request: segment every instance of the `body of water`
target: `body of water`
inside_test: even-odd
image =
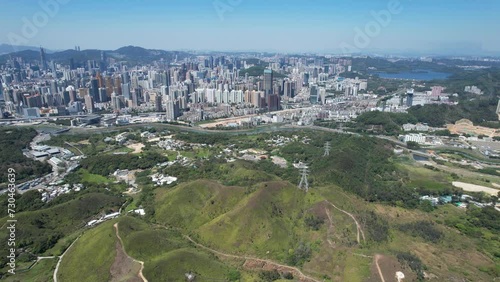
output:
[[[436,72],[432,71],[422,70],[417,70],[415,71],[402,72],[396,73],[376,72],[374,73],[378,75],[382,78],[391,79],[415,80],[429,81],[430,80],[439,80],[446,79],[452,75],[449,73]]]

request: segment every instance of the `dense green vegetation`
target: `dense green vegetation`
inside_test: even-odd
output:
[[[123,202],[123,198],[114,195],[110,192],[105,191],[101,192],[97,192],[90,190],[85,190],[78,194],[76,193],[67,197],[60,197],[57,202],[52,202],[43,206],[36,204],[36,207],[22,208],[20,212],[16,214],[16,218],[19,222],[23,222],[22,228],[17,229],[16,239],[18,250],[24,250],[24,252],[34,254],[42,254],[55,246],[59,240],[76,232],[80,229],[85,226],[90,219],[103,212],[108,213],[112,210],[117,210]],[[28,197],[20,196],[20,202],[32,200],[35,204],[39,200],[39,196],[32,192]],[[6,248],[0,250],[1,257],[0,266],[3,267],[6,262]],[[4,241],[8,234],[6,230],[0,230],[0,236]]]
[[[424,279],[424,273],[425,267],[422,262],[418,257],[411,253],[407,252],[397,253],[397,257],[400,263],[409,267],[414,271],[417,273],[418,280],[421,281]]]
[[[240,76],[245,76],[248,72],[248,76],[252,77],[259,77],[264,75],[264,70],[267,68],[264,66],[254,66],[247,69],[240,71]],[[282,74],[275,71],[273,73],[273,78],[283,78],[286,76]]]
[[[467,211],[467,216],[465,221],[455,222],[452,220],[448,221],[446,224],[453,225],[463,232],[472,236],[477,236],[475,235],[481,234],[481,227],[488,229],[493,232],[500,232],[500,223],[498,219],[499,212],[492,207],[478,208],[474,206],[470,206]]]
[[[34,265],[30,269],[26,269],[20,270],[14,275],[8,275],[4,277],[1,277],[2,281],[13,282],[45,282],[53,280],[53,273],[57,263],[58,258],[51,259],[45,259],[41,260]]]
[[[136,169],[147,169],[152,167],[157,164],[162,163],[168,161],[168,158],[160,154],[150,152],[152,153],[146,153],[140,156],[138,155],[112,155],[92,156],[85,159],[81,161],[81,166],[87,170],[91,173],[106,176],[114,172],[118,169],[122,170],[125,169],[133,170]]]
[[[372,211],[363,212],[358,215],[365,228],[369,237],[369,239],[377,243],[387,242],[389,239],[389,234],[390,226],[387,220],[380,216],[376,213]]]
[[[53,171],[50,165],[30,159],[24,156],[22,150],[28,148],[30,143],[37,133],[33,128],[12,128],[0,128],[0,171],[3,171],[0,175],[0,183],[7,184],[7,172],[10,167],[16,170],[16,182],[19,183],[30,178],[40,177]]]
[[[416,207],[418,201],[413,194],[413,190],[399,181],[405,177],[388,159],[392,154],[390,147],[387,142],[374,138],[361,138],[350,135],[331,135],[317,134],[316,138],[309,144],[303,144],[299,142],[291,143],[280,149],[280,153],[290,162],[297,162],[302,161],[311,164],[312,181],[315,185],[334,184],[369,201],[376,201],[394,204],[402,204],[408,207]],[[329,157],[322,157],[323,147],[326,141],[330,141],[334,146]],[[298,182],[296,174],[291,181]]]
[[[442,232],[437,229],[434,223],[427,221],[417,221],[419,222],[414,222],[401,225],[399,228],[402,231],[407,233],[412,236],[420,237],[427,241],[434,242],[432,243],[437,243],[441,240],[443,236]]]
[[[458,106],[446,105],[438,105],[434,104],[422,106],[416,106],[409,109],[408,113],[416,118],[420,122],[429,124],[429,126],[437,127],[441,127],[448,123],[454,123],[461,119],[468,119],[476,124],[498,120],[498,117],[496,113],[496,108],[498,104],[498,98],[480,98],[472,100],[460,102]]]
[[[146,209],[146,216],[123,216],[117,220],[126,251],[131,257],[145,262],[144,274],[151,281],[175,281],[189,272],[195,273],[200,280],[213,279],[236,281],[273,281],[294,278],[286,273],[256,269],[250,274],[239,259],[222,258],[190,242],[186,236],[210,248],[229,254],[262,258],[298,267],[308,275],[333,281],[365,281],[370,275],[371,260],[352,255],[359,254],[371,256],[380,253],[399,261],[406,273],[414,272],[414,276],[422,277],[424,270],[442,277],[468,277],[467,272],[480,280],[495,277],[499,251],[495,238],[499,228],[496,220],[498,212],[493,209],[470,209],[466,212],[452,206],[433,208],[418,200],[420,191],[439,194],[453,192],[448,176],[444,172],[415,167],[407,160],[409,168],[392,153],[393,146],[388,142],[374,138],[335,134],[317,131],[295,131],[254,135],[177,133],[177,138],[190,142],[210,144],[210,154],[202,151],[206,149],[185,149],[179,153],[190,158],[189,166],[178,164],[164,168],[153,167],[165,155],[176,155],[151,145],[144,153],[123,157],[107,154],[91,155],[81,169],[67,176],[66,183],[83,183],[91,189],[86,194],[64,195],[49,204],[38,203],[39,194],[31,193],[18,198],[24,213],[33,215],[32,221],[49,234],[58,243],[42,242],[35,246],[54,246],[46,254],[65,249],[80,230],[65,227],[64,222],[72,220],[74,225],[85,224],[89,215],[114,210],[128,198],[113,196],[124,190],[121,183],[113,183],[106,176],[118,168],[136,168],[143,164],[145,170],[136,174],[136,181],[142,192],[128,199],[133,209],[140,206]],[[95,261],[85,262],[81,268],[85,274],[91,269],[108,279],[116,243],[111,223],[87,230],[67,256],[68,261],[61,266],[61,277],[73,277],[82,258],[96,257]],[[83,198],[99,190],[109,189],[109,196],[117,198],[117,202],[99,205],[101,211],[89,212],[81,209],[77,214],[61,215],[62,223],[55,227],[52,221],[59,207],[84,201],[86,205],[91,205]],[[238,151],[251,148],[262,150],[266,154],[284,157],[288,163],[286,168],[279,167],[269,160],[228,162],[217,155],[228,147],[239,156]],[[306,194],[296,187],[300,179],[299,171],[291,165],[302,161],[309,165],[311,190]],[[148,176],[158,172],[179,177],[178,184],[155,187]],[[269,140],[278,134],[293,139],[284,146],[274,146]],[[363,232],[357,240],[357,226],[351,216],[333,207],[330,203],[351,214],[357,219]],[[389,116],[389,123],[403,123],[408,116]],[[328,141],[333,145],[329,156],[323,158],[323,146]],[[465,252],[475,259],[470,265],[467,257],[459,256]],[[85,144],[82,149],[93,145]]]
[[[324,219],[312,215],[305,218],[304,221],[307,227],[311,229],[316,231],[320,230],[320,229],[324,222]]]
[[[461,119],[469,119],[476,124],[481,124],[486,126],[490,126],[494,123],[488,122],[497,120],[496,108],[498,103],[498,99],[493,98],[489,99],[480,99],[469,101],[465,101],[456,106],[443,104],[439,105],[435,104],[431,104],[423,106],[416,106],[409,109],[407,113],[394,113],[375,111],[362,113],[354,122],[348,125],[357,132],[365,132],[388,135],[395,135],[403,133],[402,126],[407,123],[415,124],[419,122],[427,124],[433,127],[442,127],[447,124],[456,122]],[[449,132],[438,132],[438,135],[445,135],[450,136]],[[320,126],[331,127],[327,124],[317,124]]]
[[[417,70],[427,70],[439,72],[449,72],[458,71],[458,69],[448,67],[448,66],[431,62],[426,62],[418,60],[408,60],[390,61],[386,59],[380,58],[366,57],[368,58],[352,58],[352,66],[354,70],[358,70],[368,72],[370,67],[374,67],[377,71],[391,73],[407,72]]]
[[[498,65],[489,69],[477,70],[456,70],[452,76],[445,80],[441,81],[433,81],[432,84],[441,85],[447,87],[447,92],[452,93],[456,93],[460,94],[464,98],[468,97],[464,91],[466,86],[470,86],[474,85],[481,89],[486,96],[493,97],[498,96],[498,93],[500,93],[500,69]],[[479,61],[474,63],[480,63]]]
[[[392,113],[376,111],[370,112],[366,112],[357,117],[354,123],[347,124],[351,129],[357,132],[362,132],[389,135],[397,135],[403,133],[402,126],[407,123],[415,124],[419,122],[427,124],[433,127],[442,127],[447,124],[456,122],[461,119],[469,119],[477,125],[481,125],[495,128],[498,126],[496,110],[498,102],[497,98],[488,98],[461,102],[459,105],[432,104],[423,106],[416,106],[408,109],[408,113]],[[335,128],[334,124],[326,122],[316,124],[319,126]],[[437,135],[451,136],[448,131],[437,132]]]
[[[395,204],[400,201],[407,206],[416,207],[418,202],[411,189],[398,181],[403,177],[398,170],[388,159],[393,153],[386,142],[373,138],[361,138],[348,135],[334,134],[316,134],[316,138],[308,145],[301,142],[293,142],[279,149],[279,155],[283,156],[289,163],[302,162],[311,163],[312,177],[310,181],[316,185],[329,184],[335,184],[370,201],[380,201]],[[235,164],[226,164],[216,159],[212,159],[208,162],[202,162],[196,163],[196,170],[179,166],[169,167],[168,172],[191,180],[201,178],[216,179],[227,185],[247,185],[260,181],[273,180],[276,176],[294,183],[299,181],[296,169],[291,167],[281,168],[266,160],[255,163],[248,163],[235,166]],[[188,139],[192,142],[205,142],[210,144],[220,139],[219,144],[238,144],[243,148],[247,148],[247,144],[238,142],[238,137],[222,137],[221,134],[207,135],[178,135],[184,140]],[[327,140],[335,145],[328,158],[322,158],[323,145]],[[260,170],[260,173],[250,173],[238,168],[243,166],[245,169]],[[255,146],[255,142],[248,144]]]
[[[39,209],[45,206],[45,203],[41,201],[41,193],[36,190],[32,190],[22,194],[17,194],[13,197],[16,199],[16,212],[34,211]],[[8,205],[8,197],[5,193],[0,196],[0,202],[2,206],[7,207]],[[0,218],[7,217],[7,209],[0,209]]]
[[[409,114],[403,113],[394,113],[375,111],[367,112],[360,115],[352,125],[354,129],[360,132],[367,132],[383,134],[390,135],[396,135],[402,132],[402,125],[409,123],[414,124],[418,122],[418,119],[413,116]]]

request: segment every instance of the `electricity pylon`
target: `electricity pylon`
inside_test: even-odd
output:
[[[308,168],[305,164],[301,169],[301,179],[298,188],[305,191],[306,192],[308,192],[309,188],[308,178],[307,180],[307,178],[309,173]]]
[[[329,156],[330,154],[331,146],[330,142],[326,142],[325,144],[324,151],[325,149],[324,153],[324,157]]]

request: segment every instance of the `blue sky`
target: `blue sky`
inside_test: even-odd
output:
[[[410,50],[449,52],[474,52],[487,51],[500,52],[500,38],[497,34],[500,23],[500,1],[496,0],[303,0],[147,0],[43,0],[39,1],[21,0],[0,0],[0,43],[18,43],[22,45],[41,45],[50,49],[67,49],[78,45],[82,48],[114,49],[127,45],[170,50],[176,49],[203,50],[253,50],[295,52],[323,52],[339,50],[344,46],[350,46],[362,51],[369,50],[403,51]],[[402,9],[400,13],[392,13],[389,24],[367,37],[369,41],[356,45],[357,30],[363,30],[377,22],[371,12],[387,11],[390,1],[398,1]],[[44,18],[46,14],[40,3],[58,2],[68,2],[58,5],[57,12]],[[36,31],[26,33],[26,21],[35,25]],[[38,15],[38,23],[32,19]]]

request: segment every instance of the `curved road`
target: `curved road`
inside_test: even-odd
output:
[[[75,243],[81,236],[78,236],[73,242],[65,251],[60,257],[59,255],[59,260],[54,271],[53,277],[54,281],[55,282],[57,282],[57,274],[62,260],[65,255],[71,248]]]

